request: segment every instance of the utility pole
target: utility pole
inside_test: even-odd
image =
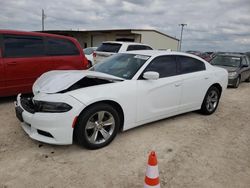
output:
[[[181,51],[182,39],[183,32],[184,26],[187,26],[187,24],[179,24],[180,27],[181,25],[181,33],[179,45],[179,51]]]
[[[46,17],[45,12],[44,14],[44,9],[42,9],[42,31],[44,31],[44,21]]]

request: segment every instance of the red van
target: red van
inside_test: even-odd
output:
[[[52,70],[88,69],[88,62],[79,43],[76,39],[69,37],[51,34],[34,32],[28,32],[5,30],[0,30],[0,97],[14,95],[20,93],[27,93],[31,92],[32,85],[39,76],[45,72]]]

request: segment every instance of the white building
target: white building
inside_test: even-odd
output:
[[[111,30],[88,30],[84,31],[64,30],[52,30],[44,31],[44,32],[64,35],[74,37],[79,41],[83,48],[88,47],[94,46],[98,46],[104,41],[124,41],[144,43],[149,45],[153,47],[155,49],[171,49],[175,51],[177,51],[178,47],[179,39],[176,38],[155,30],[143,29],[115,29]]]

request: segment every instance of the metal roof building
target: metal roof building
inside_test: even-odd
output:
[[[177,51],[178,47],[179,39],[176,38],[155,30],[147,29],[113,29],[109,30],[52,30],[42,31],[48,33],[59,34],[73,37],[77,39],[79,41],[83,48],[94,46],[98,46],[104,41],[124,41],[144,43],[149,45],[153,47],[155,49],[171,49]]]

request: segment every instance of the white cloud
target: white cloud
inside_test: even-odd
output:
[[[249,0],[188,0],[190,1],[182,0],[123,0],[107,0],[103,1],[95,0],[65,0],[55,1],[45,0],[41,1],[31,0],[14,0],[4,1],[2,0],[0,8],[0,29],[6,29],[29,30],[41,30],[41,9],[44,8],[47,16],[45,23],[45,29],[96,29],[129,28],[134,28],[155,29],[178,38],[180,37],[180,28],[177,24],[184,23],[189,24],[184,28],[183,43],[184,50],[193,49],[201,50],[240,51],[250,51],[249,43],[250,33],[250,4]]]

